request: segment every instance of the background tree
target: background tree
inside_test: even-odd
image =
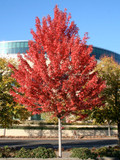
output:
[[[11,76],[12,71],[11,70],[8,66],[8,60],[4,58],[0,58],[0,123],[3,128],[7,128],[11,126],[15,123],[18,123],[19,121],[15,119],[23,120],[29,117],[30,115],[24,106],[21,106],[14,102],[13,97],[14,96],[10,95],[9,90],[12,89],[13,85],[18,85],[15,80]],[[10,60],[11,63],[15,65],[13,60]],[[5,133],[4,134],[5,136]]]
[[[58,123],[58,118],[53,116],[52,112],[44,112],[42,113],[41,114],[41,118],[45,121],[43,122],[56,124]]]
[[[78,29],[73,21],[71,23],[70,20],[71,16],[67,14],[66,10],[63,12],[56,6],[54,10],[54,16],[53,20],[48,14],[47,18],[44,17],[41,23],[38,17],[36,19],[36,33],[32,30],[31,32],[35,41],[29,41],[29,49],[23,59],[22,55],[18,55],[19,61],[19,65],[17,69],[12,65],[8,65],[13,69],[14,73],[13,76],[17,81],[20,85],[20,88],[14,87],[15,91],[10,93],[15,97],[15,101],[25,105],[29,111],[32,111],[34,115],[34,113],[48,112],[52,112],[55,117],[58,117],[59,135],[59,155],[61,158],[61,119],[70,114],[71,113],[80,116],[80,119],[82,119],[88,115],[83,115],[81,111],[86,110],[90,110],[95,106],[99,107],[102,103],[102,97],[98,96],[105,86],[104,82],[99,78],[98,79],[97,73],[93,71],[97,63],[94,56],[90,57],[90,53],[92,52],[92,46],[87,46],[86,42],[88,38],[86,33],[83,39],[80,39],[78,33]]]
[[[108,126],[108,136],[111,136],[111,127],[110,127],[113,122],[114,124],[113,118],[114,120],[114,114],[113,116],[112,111],[110,107],[106,105],[103,106],[105,107],[95,108],[91,111],[88,113],[90,114],[89,119],[95,120],[94,121],[94,123],[97,124],[107,124]]]
[[[99,111],[95,112],[95,114],[99,114],[97,113],[99,112],[101,117],[101,121],[103,121],[107,120],[109,122],[113,122],[117,123],[118,129],[118,134],[119,146],[120,144],[120,65],[116,62],[115,61],[113,57],[108,57],[104,56],[103,58],[102,56],[100,63],[99,62],[96,68],[96,71],[98,71],[99,75],[102,79],[106,81],[106,84],[107,86],[102,93],[105,97],[105,107],[101,108],[101,111]],[[98,119],[97,115],[96,118]],[[104,113],[103,115],[101,114]],[[94,116],[95,118],[95,115]]]

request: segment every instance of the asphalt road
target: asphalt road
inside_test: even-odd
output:
[[[18,148],[18,149],[22,147],[29,148],[36,148],[40,146],[42,146],[48,148],[52,148],[57,149],[58,147],[58,140],[51,140],[29,139],[5,139],[1,138],[0,141],[0,147],[7,146],[14,147]],[[90,139],[92,140],[84,139],[80,140],[76,139],[77,140],[62,140],[62,148],[64,148],[64,150],[74,148],[84,147],[91,148],[95,147],[98,148],[104,146],[117,145],[118,140],[114,138],[112,139]]]

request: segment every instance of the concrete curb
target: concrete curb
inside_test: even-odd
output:
[[[38,139],[43,140],[58,140],[58,137],[54,138],[49,138],[35,137],[14,137],[16,136],[12,137],[6,137],[8,136],[3,137],[5,136],[0,136],[0,139],[5,140],[10,139],[10,140],[14,139],[12,140],[17,139],[32,140],[38,140],[36,139],[40,140]],[[62,137],[62,140],[71,140],[80,139],[78,140],[82,139],[80,140],[84,139],[82,140],[86,139],[84,140],[88,139],[86,140],[99,139],[118,139],[117,136],[98,136],[94,137],[96,136],[92,137],[88,136],[88,137],[85,136],[81,138],[68,138],[70,137],[66,138]]]
[[[47,159],[39,158],[0,158],[0,160],[81,160],[83,159],[75,158],[45,158]],[[113,157],[100,157],[102,158],[98,158],[98,160],[119,160],[119,158]],[[95,160],[93,159],[89,159],[91,158],[87,159],[88,160]]]
[[[0,160],[81,160],[83,159],[75,158],[49,158],[45,159],[39,158],[0,158]],[[103,158],[98,158],[98,160],[120,160],[118,158],[112,157],[101,157]],[[86,159],[89,160],[94,160],[92,159]]]
[[[81,160],[78,158],[49,158],[45,159],[41,158],[0,158],[0,160]],[[90,159],[89,158],[89,160],[90,160]]]

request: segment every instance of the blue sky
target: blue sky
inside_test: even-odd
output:
[[[0,41],[21,40],[28,40],[32,39],[30,32],[31,28],[35,29],[35,17],[38,16],[41,20],[43,16],[47,16],[49,14],[53,19],[53,10],[56,4],[58,4],[59,8],[63,11],[65,7],[66,8],[68,13],[70,12],[72,16],[72,18],[80,29],[79,32],[80,37],[82,38],[85,32],[88,32],[89,34],[90,39],[88,40],[88,44],[92,44],[94,46],[110,50],[116,52],[120,54],[120,0],[0,0]]]

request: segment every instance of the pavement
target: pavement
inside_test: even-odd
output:
[[[18,148],[18,149],[22,147],[27,148],[36,148],[41,146],[44,147],[48,148],[52,148],[56,150],[58,149],[58,138],[55,139],[51,138],[48,139],[44,138],[12,138],[8,137],[10,138],[5,137],[7,138],[0,138],[0,147],[7,146]],[[88,138],[78,139],[68,139],[62,138],[62,146],[63,150],[70,150],[72,148],[78,148],[83,147],[92,148],[94,147],[99,148],[103,146],[117,145],[118,141],[116,137],[108,137],[100,138],[96,137],[98,138]]]
[[[72,148],[76,148],[76,145],[75,145],[77,142],[81,144],[80,145],[84,144],[88,144],[89,142],[90,147],[87,148],[93,147],[92,146],[92,144],[97,143],[100,145],[101,142],[103,142],[103,146],[106,146],[108,142],[112,142],[108,144],[112,145],[116,145],[117,139],[117,137],[102,137],[86,138],[85,137],[82,139],[70,139],[64,138],[62,139],[65,144],[69,142],[70,142],[70,146],[72,146]],[[11,144],[18,143],[18,147],[20,145],[19,142],[22,144],[22,142],[24,142],[23,144],[28,143],[29,145],[29,142],[31,147],[33,145],[33,141],[36,145],[36,143],[40,144],[41,142],[43,143],[44,141],[44,144],[48,142],[51,142],[53,146],[57,144],[58,138],[51,139],[50,137],[50,139],[48,138],[49,139],[43,138],[23,138],[21,137],[17,138],[19,137],[14,138],[8,137],[3,137],[1,138],[0,139],[0,144],[2,144],[4,142],[10,142]],[[81,160],[77,158],[72,158],[70,157],[71,153],[69,148],[63,148],[62,154],[62,158],[59,158],[58,156],[58,152],[56,148],[55,150],[57,157],[58,158],[41,159],[43,158],[32,158],[34,159],[30,158],[0,158],[0,160]],[[72,145],[73,142],[73,147]]]
[[[81,160],[78,158],[67,158],[61,157],[63,158],[49,158],[45,159],[39,158],[0,158],[0,160]],[[90,159],[89,158],[89,160],[90,160]],[[107,160],[108,160],[108,159],[107,158]]]

